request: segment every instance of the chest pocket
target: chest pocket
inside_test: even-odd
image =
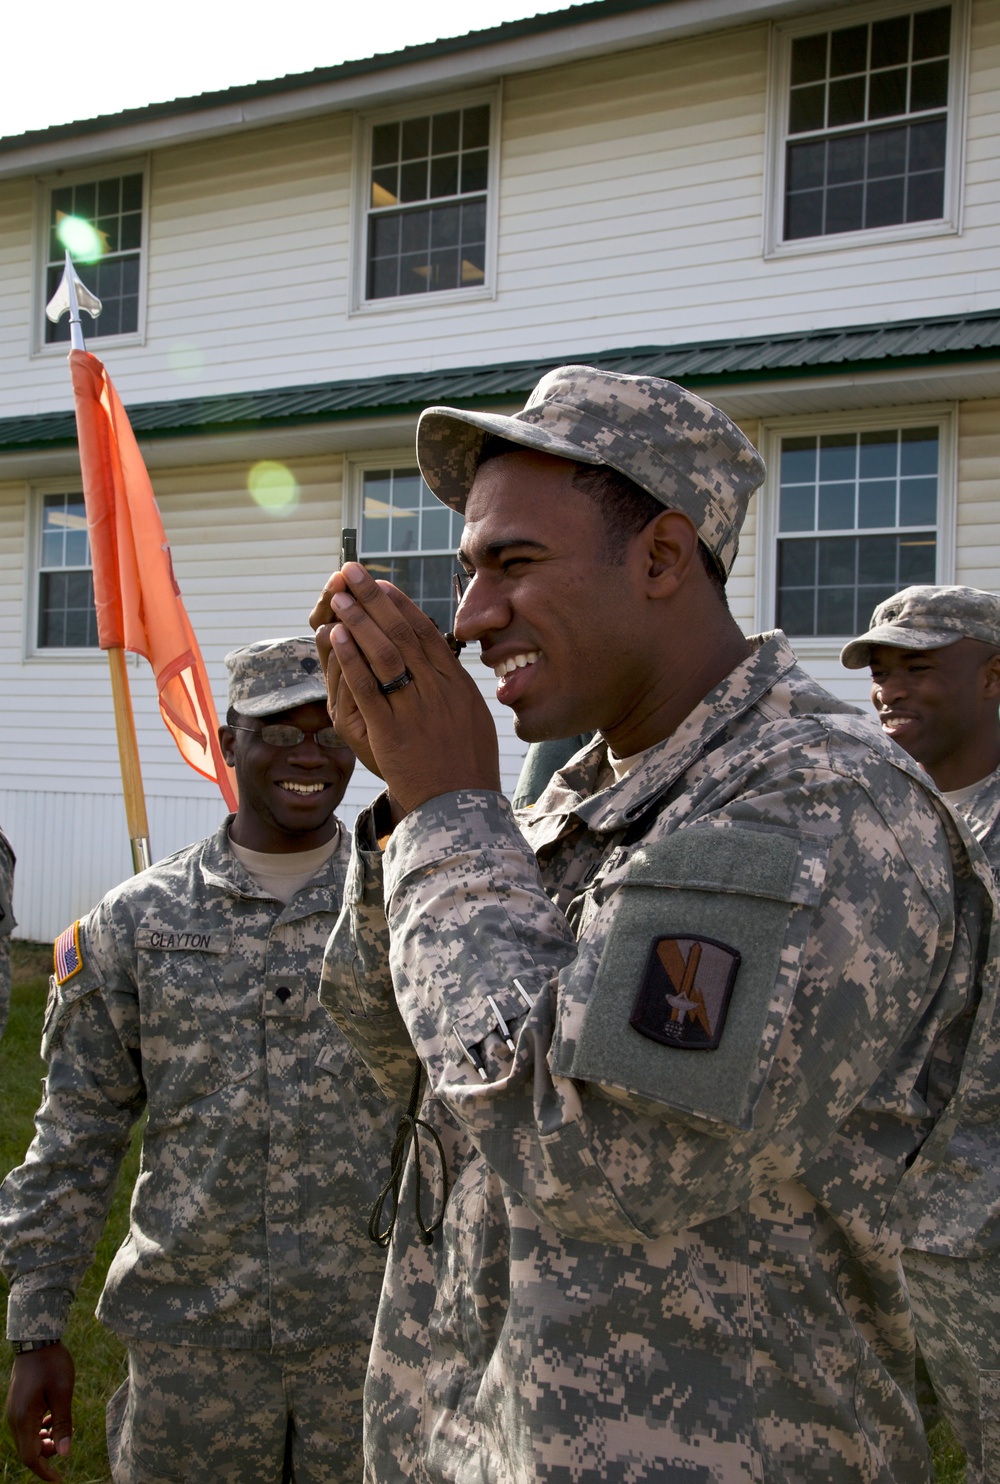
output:
[[[246,1011],[256,1005],[256,1021],[260,1020],[261,985],[248,982],[248,966],[231,955],[231,931],[193,927],[182,932],[147,924],[136,930],[143,1031],[143,1071],[149,1093],[150,1116],[179,1107],[246,1080],[254,1070],[254,1058],[239,1022],[249,1023]]]
[[[575,1044],[562,1047],[558,1073],[642,1096],[699,1118],[743,1130],[753,1128],[753,1112],[765,1084],[798,981],[812,910],[819,900],[826,872],[827,842],[814,837],[753,826],[700,825],[636,848],[624,880],[593,927],[607,934]],[[663,1010],[656,1022],[657,997]]]

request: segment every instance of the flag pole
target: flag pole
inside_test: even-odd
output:
[[[107,648],[123,792],[134,874],[138,873],[151,865],[149,831],[136,732],[124,646],[117,645]],[[78,279],[70,253],[67,249],[63,277],[46,310],[48,317],[55,322],[69,309],[71,346],[75,350],[86,350],[80,314],[81,305],[96,319],[102,308],[101,302]]]

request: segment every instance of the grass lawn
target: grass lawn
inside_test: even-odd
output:
[[[129,1197],[138,1165],[138,1129],[125,1163],[106,1229],[95,1258],[72,1308],[65,1340],[75,1359],[77,1376],[74,1404],[75,1431],[72,1454],[61,1473],[67,1484],[109,1484],[110,1478],[104,1436],[104,1406],[125,1375],[125,1351],[118,1339],[94,1320],[93,1315],[108,1264],[127,1230]],[[0,1085],[3,1089],[4,1118],[0,1126],[0,1171],[4,1172],[20,1162],[33,1134],[32,1120],[39,1101],[43,1068],[38,1053],[51,959],[51,949],[17,942],[13,943],[13,989],[10,1019],[5,1037],[0,1043]],[[940,1422],[930,1434],[937,1484],[966,1484],[965,1458],[945,1422]],[[18,1464],[6,1424],[0,1426],[0,1484],[32,1484],[36,1477]],[[6,1286],[0,1278],[4,1315],[6,1310]]]

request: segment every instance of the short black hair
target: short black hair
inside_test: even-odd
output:
[[[609,563],[616,564],[623,560],[629,541],[666,508],[663,503],[624,474],[608,465],[578,463],[571,479],[572,486],[594,502],[602,516],[605,529],[604,553]],[[528,451],[527,446],[495,434],[486,434],[477,461],[477,468],[492,459],[511,453]],[[726,603],[725,576],[709,549],[699,537],[698,552],[702,566],[720,598]]]

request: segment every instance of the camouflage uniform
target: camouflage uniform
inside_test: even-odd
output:
[[[12,908],[15,858],[14,853],[4,833],[0,829],[0,1038],[4,1033],[9,1008],[10,990],[10,935],[16,924]]]
[[[978,1022],[984,1042],[977,1056],[969,1055],[969,1069],[959,1093],[963,1103],[972,1099],[976,1114],[952,1131],[950,1153],[954,1153],[955,1193],[947,1203],[952,1218],[946,1232],[936,1229],[936,1178],[928,1172],[927,1161],[919,1162],[909,1179],[915,1186],[913,1206],[925,1248],[907,1247],[904,1263],[922,1351],[937,1393],[967,1457],[967,1484],[991,1484],[1000,1478],[1000,1139],[997,1100],[1000,1089],[1000,1049],[995,1010],[990,1022],[982,1011]],[[972,798],[955,807],[982,846],[996,881],[1000,881],[1000,773],[999,769],[985,779]],[[975,1178],[978,1201],[969,1186]]]
[[[440,1234],[431,1246],[417,1239],[415,1201],[429,1223],[445,1198],[431,1140],[420,1139],[421,1190],[410,1153],[366,1386],[366,1478],[375,1481],[736,1484],[924,1484],[931,1469],[913,1393],[914,1341],[892,1208],[902,1175],[954,1088],[972,985],[970,936],[990,914],[989,896],[946,809],[878,729],[812,683],[779,634],[754,641],[754,651],[618,784],[600,740],[555,779],[531,812],[516,818],[500,794],[468,790],[431,799],[403,820],[380,856],[370,815],[360,817],[343,912],[326,953],[322,998],[392,1096],[405,1096],[416,1048],[430,1084],[421,1115],[441,1137],[449,1184]]]
[[[898,1209],[909,1231],[904,1263],[921,1351],[938,1397],[967,1457],[967,1484],[991,1484],[1000,1479],[1000,1042],[994,977],[975,1019],[959,1090],[937,1129],[906,1177]],[[912,650],[937,649],[968,637],[1000,649],[1000,599],[994,594],[962,586],[912,586],[876,606],[868,631],[844,647],[841,661],[854,670],[870,664],[872,644]],[[1000,882],[1000,773],[999,769],[985,779],[972,797],[954,806],[983,849],[995,879]]]
[[[100,1319],[143,1354],[159,1346],[159,1392],[167,1383],[164,1346],[188,1346],[187,1401],[201,1406],[205,1366],[226,1377],[217,1427],[223,1453],[244,1428],[231,1396],[252,1366],[300,1367],[321,1352],[326,1374],[339,1354],[338,1370],[317,1418],[296,1418],[296,1434],[340,1414],[340,1442],[315,1473],[297,1470],[298,1479],[346,1479],[360,1474],[359,1397],[384,1261],[364,1232],[390,1125],[371,1079],[315,999],[315,974],[341,898],[349,842],[342,830],[330,861],[284,908],[255,884],[229,849],[228,822],[217,833],[122,884],[62,939],[61,982],[53,978],[42,1039],[48,1074],[35,1141],[0,1193],[0,1236],[11,1289],[7,1334],[17,1339],[58,1337],[103,1226],[131,1128],[144,1109],[148,1114],[128,1236],[113,1259],[97,1312]],[[266,1475],[202,1462],[182,1473],[178,1417],[166,1409],[163,1435],[143,1435],[142,1484],[160,1477],[246,1480]],[[126,1408],[124,1392],[108,1414]],[[115,1478],[133,1478],[123,1464]]]

